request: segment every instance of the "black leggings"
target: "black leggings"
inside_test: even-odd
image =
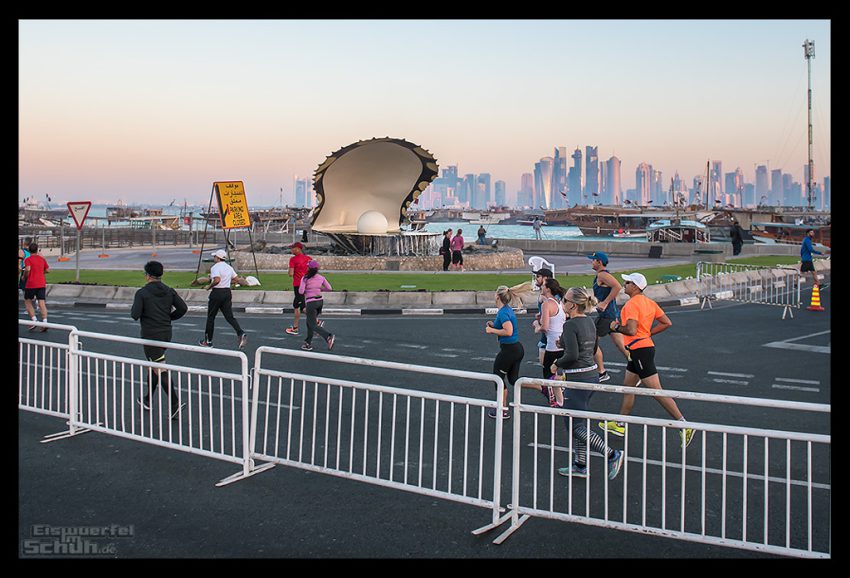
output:
[[[560,350],[552,351],[547,350],[544,352],[543,365],[543,375],[544,379],[550,379],[553,375],[550,369],[555,360],[559,358],[564,354],[564,350]]]
[[[232,293],[230,288],[213,288],[210,293],[208,305],[208,313],[205,332],[205,337],[208,342],[212,343],[216,315],[220,309],[226,320],[233,328],[240,338],[244,333],[239,324],[233,315],[232,308]]]
[[[594,450],[609,458],[613,455],[613,450],[605,444],[604,439],[590,427],[588,418],[571,417],[567,414],[564,418],[568,432],[572,421],[572,427],[574,458],[575,463],[580,466],[586,466],[588,444]],[[564,408],[582,411],[589,411],[589,402],[594,392],[590,390],[584,390],[565,388],[564,393]],[[566,375],[568,381],[576,381],[588,383],[598,383],[598,373],[594,370],[586,372]]]
[[[451,255],[450,251],[448,251],[443,254],[443,271],[447,271],[449,266],[451,262]]]
[[[500,350],[495,359],[493,369],[493,373],[507,380],[506,386],[515,384],[519,377],[519,372],[524,354],[524,348],[520,342],[508,344],[500,343]]]
[[[307,344],[311,343],[314,333],[318,333],[327,340],[330,334],[330,332],[319,326],[317,322],[318,316],[322,309],[323,305],[323,299],[306,302],[306,311],[307,327],[308,331],[306,340]]]

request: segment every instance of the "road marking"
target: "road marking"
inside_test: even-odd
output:
[[[729,377],[751,378],[756,377],[752,374],[728,373],[724,372],[706,371],[710,375],[715,375]]]
[[[656,366],[657,369],[661,370],[679,372],[686,372],[689,370],[685,368],[670,367],[660,366]],[[605,365],[621,366],[624,367],[628,364],[624,362],[616,362],[606,361]]]
[[[783,349],[814,352],[817,353],[831,354],[831,346],[818,346],[798,344],[783,342],[772,342],[763,345],[769,347]]]
[[[713,382],[722,383],[728,383],[738,385],[749,385],[749,382],[745,381],[734,380],[720,379],[714,378],[716,379],[712,379]]]
[[[459,356],[455,354],[439,353],[434,353],[433,355],[437,357],[453,358],[457,358]]]
[[[773,383],[772,388],[788,390],[794,390],[808,392],[819,393],[820,389],[819,388],[788,385]]]
[[[817,385],[821,384],[819,380],[807,380],[799,379],[785,378],[777,377],[774,381],[780,381],[794,383],[796,383]]]
[[[831,333],[831,330],[827,330],[825,331],[819,332],[807,335],[800,337],[784,340],[783,342],[789,342],[796,341],[808,338],[822,335]]]
[[[395,345],[402,347],[420,349],[428,349],[428,346],[424,345],[410,344],[399,343]]]

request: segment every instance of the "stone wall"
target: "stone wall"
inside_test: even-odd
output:
[[[354,271],[442,271],[443,256],[411,257],[385,256],[384,257],[315,255],[323,270]],[[521,249],[501,247],[497,250],[477,247],[464,252],[464,270],[469,271],[527,269]],[[256,253],[257,268],[261,271],[287,271],[291,254]],[[235,256],[234,268],[238,271],[248,271],[254,269],[254,259],[250,252],[238,251],[231,254]]]

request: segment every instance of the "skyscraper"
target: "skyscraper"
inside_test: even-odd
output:
[[[486,209],[491,201],[491,175],[488,173],[480,173],[478,176],[478,184],[479,198],[475,199],[478,201],[474,208]]]
[[[598,154],[598,147],[586,146],[585,153],[585,172],[586,176],[585,185],[585,193],[588,204],[593,204],[598,200],[600,193],[600,188],[599,184],[600,172]]]
[[[577,204],[583,204],[582,191],[582,151],[577,147],[571,156],[573,160],[573,164],[570,170],[569,177],[569,182],[568,186],[569,190],[567,199],[570,206]]]
[[[715,201],[722,201],[723,187],[722,178],[723,178],[721,161],[711,161],[709,177],[709,208],[717,204]]]
[[[632,202],[635,202],[642,206],[646,206],[650,204],[651,196],[651,168],[647,163],[643,162],[638,165],[635,172],[637,198]]]
[[[308,192],[310,189],[307,179],[295,179],[295,205],[298,207],[308,207],[312,206],[311,197]]]
[[[768,186],[768,168],[764,165],[759,165],[756,167],[755,178],[755,203],[758,205],[771,203],[769,197],[771,194],[772,187]]]
[[[496,206],[506,206],[507,202],[506,195],[506,185],[505,181],[501,180],[497,180],[494,184],[494,201]]]
[[[770,172],[770,187],[769,200],[768,204],[773,205],[779,205],[783,204],[784,198],[784,189],[783,178],[781,169],[775,169]]]
[[[621,205],[623,202],[621,186],[621,161],[616,156],[612,156],[606,163],[606,177],[605,181],[606,189],[606,198],[611,199],[611,204],[617,205]]]
[[[551,206],[548,208],[559,208],[567,206],[566,198],[560,193],[567,190],[567,168],[566,147],[556,147],[554,151],[553,166],[551,180]]]
[[[477,192],[477,179],[475,174],[470,173],[465,175],[462,182],[460,199],[458,199],[461,205],[471,207],[475,207],[475,196]]]
[[[541,207],[545,209],[549,209],[553,207],[551,198],[552,190],[552,173],[554,161],[553,157],[542,157],[538,163],[535,163],[535,172],[534,176],[535,182],[534,192],[535,196],[535,208]]]
[[[672,199],[668,199],[668,190],[665,189],[663,185],[663,176],[661,171],[653,169],[651,165],[650,166],[652,197],[656,206],[661,206],[667,204],[672,203]]]
[[[534,196],[534,176],[530,173],[523,173],[521,176],[521,187],[517,199],[517,205],[522,206],[535,207]]]

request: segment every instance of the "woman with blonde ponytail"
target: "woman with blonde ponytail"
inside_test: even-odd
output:
[[[512,303],[521,303],[519,296],[522,290],[522,285],[513,288],[502,285],[497,288],[495,295],[495,303],[499,307],[495,321],[487,321],[485,328],[485,333],[498,336],[500,349],[494,362],[493,373],[501,377],[505,383],[503,399],[503,409],[501,413],[501,419],[510,419],[510,410],[508,406],[508,387],[513,385],[519,377],[519,372],[524,354],[523,344],[519,341],[517,319],[512,307]],[[498,408],[494,408],[488,414],[492,419],[500,416]]]
[[[562,302],[563,309],[568,318],[564,323],[561,341],[564,351],[563,355],[550,366],[551,371],[560,375],[568,382],[598,383],[597,365],[593,359],[598,339],[595,322],[586,315],[594,310],[598,301],[591,291],[583,287],[571,287],[566,293]],[[557,470],[560,475],[586,478],[588,474],[588,447],[606,456],[608,479],[614,479],[622,468],[623,456],[622,451],[609,448],[603,439],[591,429],[587,418],[579,418],[566,415],[565,421],[568,432],[575,438],[571,445],[574,449],[574,458],[570,466]],[[589,411],[589,401],[594,391],[565,386],[563,408],[581,411]]]

